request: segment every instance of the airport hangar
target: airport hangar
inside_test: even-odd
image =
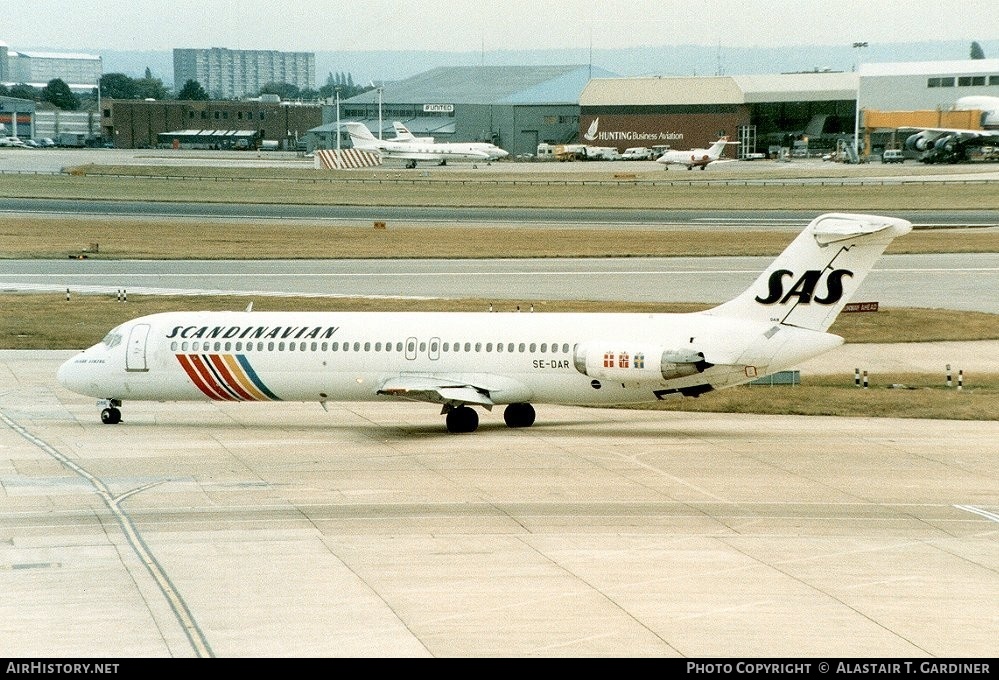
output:
[[[383,136],[392,137],[391,122],[399,119],[417,136],[433,136],[439,141],[492,141],[516,156],[535,155],[538,142],[554,144],[577,142],[623,149],[636,146],[705,147],[723,134],[740,142],[734,155],[742,158],[752,153],[771,153],[781,146],[816,151],[833,150],[841,140],[852,143],[855,132],[862,131],[866,140],[861,149],[892,144],[892,128],[864,129],[864,109],[893,113],[887,120],[897,126],[916,124],[921,110],[947,111],[958,97],[975,94],[999,96],[999,60],[961,60],[953,61],[865,64],[856,72],[838,72],[824,69],[795,73],[752,75],[674,77],[670,76],[620,77],[584,65],[560,67],[510,66],[438,68],[341,102],[340,119],[363,121],[377,135],[380,125]],[[334,147],[335,116],[324,110],[324,126],[314,131],[323,137],[316,146]],[[855,129],[859,109],[860,127]]]
[[[817,151],[835,148],[837,140],[852,139],[858,109],[898,112],[894,122],[905,126],[909,114],[927,109],[946,112],[960,96],[999,95],[999,59],[862,64],[857,72],[814,71],[784,74],[684,77],[621,77],[589,65],[545,66],[482,66],[440,67],[400,81],[385,84],[339,103],[339,119],[362,121],[378,136],[393,137],[392,121],[401,121],[417,136],[433,136],[439,141],[492,141],[516,157],[536,154],[538,143],[585,143],[619,148],[665,145],[680,149],[706,145],[724,133],[741,142],[734,155],[741,156],[791,145]],[[104,134],[119,146],[156,145],[157,133],[198,127],[222,129],[265,129],[265,139],[279,139],[284,148],[336,148],[337,109],[334,101],[294,106],[237,101],[187,102],[112,101],[102,112]],[[876,145],[885,143],[885,128],[873,137]],[[345,134],[340,141],[343,147],[351,145]]]

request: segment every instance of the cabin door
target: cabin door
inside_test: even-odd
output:
[[[131,328],[126,349],[126,371],[147,371],[146,350],[147,340],[150,328],[149,324],[137,324]]]

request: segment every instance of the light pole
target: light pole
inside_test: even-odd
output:
[[[382,130],[383,126],[382,113],[382,100],[383,86],[379,85],[377,89],[378,93],[378,122],[379,140],[382,140],[383,134]]]
[[[857,155],[858,163],[860,162],[859,133],[859,127],[861,111],[860,104],[860,83],[858,74],[857,94],[856,99],[854,137],[854,150]],[[868,47],[868,42],[864,41],[862,42],[854,42],[851,46],[855,49],[860,49]],[[858,68],[858,63],[855,59],[854,70],[856,73]]]
[[[336,98],[336,129],[337,143],[336,147],[338,152],[341,151],[341,139],[340,116],[340,87],[336,86],[335,90]]]

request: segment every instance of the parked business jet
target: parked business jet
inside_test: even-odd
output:
[[[919,130],[908,136],[904,144],[905,148],[910,151],[923,152],[919,160],[926,163],[955,163],[967,160],[968,149],[975,146],[992,145],[999,143],[999,97],[985,96],[966,96],[955,101],[954,110],[976,110],[981,111],[980,129],[900,127],[899,130]]]
[[[702,171],[710,164],[716,162],[725,162],[732,159],[721,159],[721,155],[728,144],[740,144],[729,140],[728,136],[723,136],[707,149],[699,148],[687,150],[668,150],[655,161],[665,165],[667,170],[670,165],[685,165],[689,171],[698,166]]]
[[[508,427],[532,426],[537,403],[599,406],[630,405],[683,396],[695,397],[713,390],[738,385],[790,367],[841,345],[843,338],[826,332],[890,241],[912,230],[910,222],[890,217],[832,213],[816,217],[744,293],[724,304],[697,313],[639,313],[223,312],[168,312],[141,317],[112,329],[101,342],[69,359],[58,369],[57,380],[71,391],[101,399],[103,423],[119,423],[124,400],[317,401],[325,408],[328,401],[408,400],[440,404],[449,432],[472,432],[478,425],[477,407],[505,406],[504,418]]]
[[[445,165],[449,159],[459,159],[477,161],[490,161],[507,156],[508,152],[492,144],[486,143],[436,142],[421,142],[417,139],[402,141],[376,139],[364,123],[354,122],[346,122],[342,124],[347,128],[354,148],[376,152],[383,158],[393,158],[405,160],[407,168],[415,168],[418,161],[434,161],[441,165]]]

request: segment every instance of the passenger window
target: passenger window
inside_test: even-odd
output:
[[[415,350],[415,342],[411,341],[407,343],[407,351],[410,352],[414,352]]]
[[[330,347],[331,352],[332,351],[338,351],[339,349],[339,343],[337,342],[333,342]]]
[[[481,342],[477,342],[476,344],[475,342],[475,352],[481,352],[482,347],[482,343]]]
[[[285,349],[285,344],[283,341],[278,343],[278,351],[284,351]]]
[[[240,342],[236,342],[235,346],[235,350],[237,351],[241,351],[242,349],[242,343]]]
[[[311,351],[313,351],[313,352],[317,350],[317,344],[316,342],[312,342],[311,345]]]
[[[508,343],[507,350],[509,352],[513,352],[514,350],[514,343]]]
[[[448,352],[449,350],[449,344],[448,342],[444,342],[442,347],[442,351],[444,352]]]
[[[365,352],[369,352],[371,349],[371,343],[369,342],[365,342],[364,345],[364,350]]]
[[[562,353],[568,353],[569,351],[569,344],[567,343],[563,343],[562,348]]]
[[[380,342],[376,342],[375,345],[374,349],[376,352],[380,352],[382,348],[382,343]]]
[[[521,353],[525,352],[526,347],[525,344],[526,343],[520,343],[518,349],[519,352]]]
[[[177,343],[176,341],[172,341],[170,347],[171,351],[176,351],[177,349]]]
[[[434,342],[431,342],[430,349],[431,353],[436,353],[438,350],[438,344],[435,340]]]
[[[360,343],[358,342],[354,342],[353,345],[353,351],[355,352],[359,352],[360,350]]]
[[[396,345],[396,350],[394,351],[401,352],[402,350],[403,342],[397,342]]]
[[[274,351],[274,345],[273,341],[267,343],[267,347],[268,351]]]
[[[540,351],[541,353],[545,353],[547,350],[547,343],[542,343],[540,346]]]
[[[497,352],[503,352],[504,347],[503,343],[497,343],[496,349],[497,347]]]
[[[529,351],[533,354],[536,350],[536,343],[531,343],[529,347]]]
[[[262,341],[257,343],[257,351],[263,351],[264,347],[264,343]]]
[[[492,352],[492,347],[493,347],[492,343],[487,343],[486,346],[486,352]]]
[[[467,342],[464,345],[464,351],[466,352],[470,352],[471,350],[471,343]]]
[[[422,353],[426,351],[426,342],[424,341],[425,342],[420,342],[419,347],[419,351]]]

